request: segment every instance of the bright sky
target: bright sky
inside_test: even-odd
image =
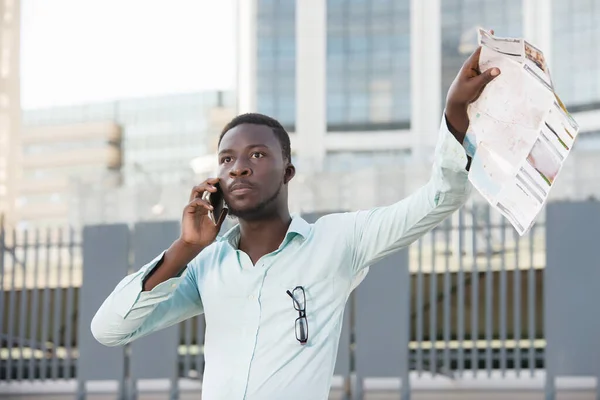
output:
[[[215,89],[233,89],[235,82],[235,19],[234,0],[22,0],[21,69],[22,107],[27,109],[116,99],[120,98]]]

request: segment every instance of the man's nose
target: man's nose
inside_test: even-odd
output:
[[[231,177],[244,177],[252,175],[252,171],[247,164],[238,161],[230,171],[229,173]]]

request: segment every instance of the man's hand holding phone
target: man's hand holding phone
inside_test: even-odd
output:
[[[143,291],[149,291],[161,283],[180,274],[183,269],[205,248],[213,243],[227,214],[227,209],[223,207],[223,196],[219,189],[219,178],[212,178],[193,188],[188,205],[183,209],[182,226],[180,237],[168,249],[159,268],[152,270],[143,283]],[[214,214],[213,218],[216,223],[209,216],[209,212]],[[210,198],[202,198],[206,192]],[[222,210],[218,214],[214,211],[218,209]]]
[[[182,220],[182,228],[180,240],[186,244],[196,247],[204,248],[211,244],[215,239],[227,214],[228,209],[223,207],[223,196],[219,186],[219,178],[211,178],[196,186],[192,190],[189,203],[184,209]]]

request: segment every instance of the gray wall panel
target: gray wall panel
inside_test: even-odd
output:
[[[600,202],[582,202],[580,203],[551,203],[547,206],[546,239],[547,263],[545,273],[545,334],[547,342],[546,353],[546,366],[553,376],[600,375],[600,320],[598,316],[598,308],[600,304],[600,292],[599,288],[600,276]]]
[[[179,327],[176,325],[151,334],[133,342],[131,346],[131,375],[133,379],[170,379],[176,375],[177,361],[177,349],[179,337]],[[178,222],[169,221],[165,222],[142,222],[136,224],[132,239],[133,243],[134,265],[138,268],[155,258],[160,252],[168,248],[174,240],[179,237],[180,227]]]
[[[82,284],[79,298],[78,343],[80,354],[78,361],[78,379],[83,380],[121,380],[124,375],[124,347],[106,347],[97,342],[91,333],[90,326],[93,317],[102,303],[126,274],[129,261],[129,229],[124,223],[114,225],[86,226],[83,232],[83,261],[84,267]]]

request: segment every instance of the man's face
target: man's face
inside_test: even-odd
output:
[[[286,197],[281,194],[288,163],[284,160],[280,143],[270,127],[252,124],[241,124],[231,129],[224,135],[220,144],[218,157],[219,167],[218,177],[230,215],[248,220],[259,219],[273,212],[277,207],[280,201],[286,201]]]

